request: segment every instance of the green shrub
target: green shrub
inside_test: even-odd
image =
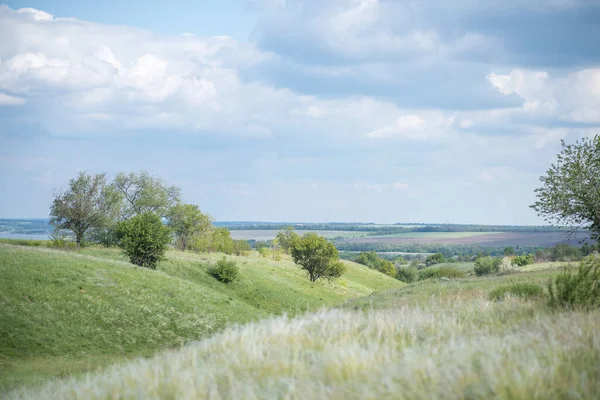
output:
[[[333,279],[341,277],[347,270],[347,269],[346,265],[342,262],[338,260],[335,260],[330,263],[327,268],[327,274],[326,278],[329,279]]]
[[[444,258],[443,254],[439,253],[434,253],[436,254],[431,255],[426,258],[426,265],[429,266],[446,262],[445,258]]]
[[[419,271],[418,276],[418,280],[420,281],[428,279],[447,278],[461,278],[466,277],[466,273],[454,267],[443,267],[439,268],[426,268]]]
[[[386,275],[393,277],[395,277],[397,273],[396,268],[394,263],[388,260],[381,260],[377,268],[378,271]]]
[[[586,309],[600,307],[600,257],[595,255],[591,255],[582,260],[578,269],[577,273],[565,268],[561,274],[548,284],[549,300],[549,305],[553,307],[570,309],[577,308],[582,308]]]
[[[478,258],[475,262],[474,271],[478,276],[491,274],[498,273],[500,269],[502,259],[489,256]]]
[[[418,277],[418,271],[416,267],[408,266],[401,266],[403,267],[399,267],[397,273],[396,278],[401,281],[407,283],[411,283],[417,281]]]
[[[544,294],[543,288],[537,284],[525,283],[514,283],[516,284],[502,286],[497,288],[490,292],[489,296],[490,300],[495,301],[504,299],[508,295],[524,299],[534,299],[541,298]]]
[[[520,266],[524,266],[529,265],[534,263],[534,259],[533,255],[529,254],[529,255],[516,256],[511,260],[512,265]]]
[[[261,247],[259,250],[259,255],[264,258],[270,258],[271,256],[271,251],[269,248],[265,247]]]
[[[218,261],[214,267],[209,270],[210,274],[218,280],[225,283],[229,283],[234,281],[238,277],[239,273],[239,268],[234,260],[228,260],[224,257]]]
[[[135,216],[125,221],[118,223],[116,229],[119,240],[119,245],[130,259],[131,263],[140,266],[155,269],[159,261],[163,259],[168,246],[172,239],[169,228],[162,223],[161,217],[153,213],[143,213]]]

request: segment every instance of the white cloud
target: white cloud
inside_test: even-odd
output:
[[[574,72],[564,76],[553,78],[545,71],[532,71],[516,69],[507,74],[488,74],[488,79],[492,86],[505,95],[516,94],[524,100],[522,108],[523,113],[528,114],[552,116],[566,120],[590,123],[600,123],[600,68],[592,68]]]
[[[52,15],[46,12],[39,10],[31,8],[22,8],[16,11],[19,13],[24,14],[29,16],[36,21],[51,21],[55,18]]]
[[[6,105],[11,106],[17,105],[21,105],[25,104],[25,99],[18,97],[13,96],[0,92],[0,106]]]
[[[398,118],[393,125],[387,125],[381,128],[376,129],[365,134],[365,137],[373,139],[399,138],[410,139],[423,140],[443,137],[448,135],[455,121],[455,117],[449,113],[433,112],[429,112],[424,116],[413,114],[403,115]]]

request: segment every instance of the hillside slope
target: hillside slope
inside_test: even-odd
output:
[[[210,338],[175,351],[163,353],[150,360],[140,360],[88,376],[85,380],[53,381],[42,390],[25,390],[8,395],[13,399],[109,399],[116,398],[238,399],[492,399],[597,398],[600,388],[600,353],[600,310],[564,312],[552,311],[540,300],[521,300],[509,297],[503,301],[489,302],[488,293],[499,286],[519,282],[544,282],[557,271],[546,271],[484,278],[471,278],[454,281],[426,281],[347,303],[340,308],[290,318],[280,317],[229,329]]]
[[[157,271],[136,267],[124,261],[118,250],[90,249],[71,253],[38,248],[0,245],[0,391],[55,376],[65,376],[132,357],[153,355],[159,349],[181,345],[189,341],[207,337],[234,323],[243,323],[282,313],[292,314],[340,303],[347,299],[401,286],[401,282],[352,263],[347,263],[349,272],[335,283],[324,282],[310,283],[300,269],[290,261],[275,262],[253,256],[235,257],[241,269],[239,281],[228,285],[219,282],[207,273],[210,264],[218,259],[217,255],[200,256],[190,253],[170,252]]]

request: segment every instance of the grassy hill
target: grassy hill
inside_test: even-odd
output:
[[[64,377],[140,356],[151,356],[161,349],[178,347],[190,341],[208,337],[235,323],[245,323],[284,313],[291,315],[341,303],[348,299],[402,286],[401,282],[356,264],[347,262],[348,272],[335,283],[324,282],[310,283],[301,269],[289,260],[275,262],[254,256],[234,257],[240,267],[240,280],[227,285],[219,282],[207,273],[208,267],[218,259],[219,255],[197,255],[192,253],[170,252],[157,271],[136,267],[126,262],[118,250],[90,248],[76,253],[0,244],[0,392],[20,385],[41,382],[51,377]]]
[[[28,390],[12,393],[9,398],[32,399],[74,398],[89,399],[134,398],[220,399],[231,398],[258,399],[381,399],[504,399],[597,398],[600,388],[600,333],[597,328],[600,322],[600,311],[557,311],[547,308],[543,300],[508,297],[501,301],[491,301],[488,296],[493,289],[515,283],[543,283],[556,274],[556,269],[482,278],[473,277],[452,281],[423,281],[400,288],[349,301],[337,308],[293,317],[279,317],[230,328],[210,338],[173,351],[163,353],[150,360],[139,360],[94,374],[83,380],[74,379],[53,381],[41,391]]]

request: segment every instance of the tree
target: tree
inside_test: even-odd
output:
[[[498,273],[500,271],[500,267],[502,260],[499,258],[488,256],[479,258],[475,261],[474,270],[478,276]]]
[[[512,247],[508,246],[510,247],[505,247],[503,251],[503,255],[508,257],[516,255],[514,247]]]
[[[548,222],[566,225],[573,227],[571,233],[580,228],[588,228],[592,233],[591,237],[594,241],[600,239],[600,135],[590,139],[585,138],[573,144],[567,145],[561,140],[562,150],[558,155],[557,160],[540,179],[543,185],[534,191],[538,199],[531,207]]]
[[[289,254],[294,242],[300,238],[296,233],[294,227],[288,226],[281,231],[277,234],[276,238],[278,241],[279,245],[283,251],[287,254]]]
[[[308,233],[293,243],[291,250],[292,257],[295,263],[300,265],[308,273],[310,281],[313,282],[321,278],[332,279],[341,276],[345,271],[345,265],[339,261],[339,255],[337,250],[333,244],[324,238],[314,233]]]
[[[212,225],[212,217],[207,214],[203,214],[197,205],[187,204],[176,204],[167,211],[166,217],[168,221],[168,225],[175,235],[178,247],[183,251],[187,249],[192,238],[197,235],[203,235],[208,232]]]
[[[77,178],[69,180],[69,190],[58,192],[50,208],[50,223],[58,230],[68,230],[74,233],[76,243],[79,247],[84,240],[84,236],[89,229],[107,227],[117,218],[121,196],[111,187],[106,184],[106,173],[93,175],[80,172]]]
[[[132,263],[139,266],[156,269],[158,262],[162,260],[172,238],[169,227],[163,224],[160,216],[154,213],[145,212],[118,223],[116,228],[117,234],[120,239],[119,244]]]
[[[168,186],[159,178],[150,176],[145,170],[138,173],[119,173],[115,178],[112,185],[123,195],[124,203],[122,213],[122,219],[126,219],[138,214],[149,212],[156,213],[162,217],[166,216],[168,210],[180,201],[180,189],[175,186]]]
[[[396,277],[397,271],[394,263],[388,260],[381,260],[378,267],[378,271],[382,273],[392,277]]]
[[[426,265],[428,266],[442,263],[446,262],[446,261],[442,253],[434,253],[436,254],[431,255],[426,258]]]
[[[366,266],[373,269],[373,268],[377,268],[381,260],[377,253],[373,251],[369,251],[371,252],[361,252],[357,258],[356,258],[355,262]]]

